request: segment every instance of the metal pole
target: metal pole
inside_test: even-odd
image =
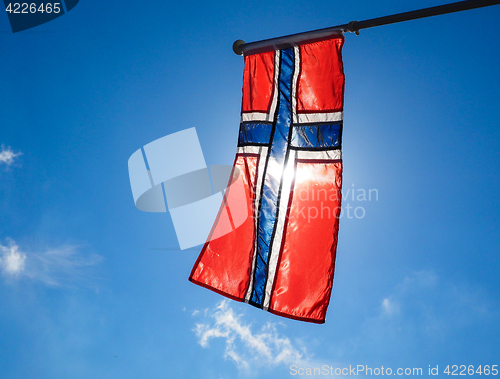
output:
[[[249,55],[297,46],[303,44],[318,41],[340,35],[344,32],[353,32],[359,35],[359,30],[377,26],[385,25],[417,19],[483,7],[500,4],[500,0],[468,0],[411,11],[382,17],[374,18],[362,21],[351,21],[350,23],[327,28],[259,41],[247,43],[241,40],[234,41],[233,50],[237,55]]]

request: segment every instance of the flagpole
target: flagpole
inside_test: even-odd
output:
[[[249,55],[276,50],[313,42],[340,35],[345,32],[353,32],[359,35],[359,30],[379,26],[434,16],[478,8],[500,4],[500,0],[467,0],[458,2],[437,6],[380,17],[361,21],[352,21],[346,24],[300,33],[248,43],[241,40],[234,41],[233,50],[237,55]]]

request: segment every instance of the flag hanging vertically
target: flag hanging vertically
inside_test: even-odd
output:
[[[238,301],[243,301],[278,315],[294,319],[318,323],[324,323],[333,283],[341,199],[342,167],[341,142],[343,119],[344,77],[341,54],[344,38],[340,33],[333,38],[284,49],[245,56],[241,118],[237,153],[234,165],[239,171],[239,176],[226,192],[226,198],[210,235],[217,235],[217,229],[225,229],[238,212],[251,215],[232,232],[215,239],[208,237],[188,280]],[[246,199],[235,199],[232,191],[243,193]]]

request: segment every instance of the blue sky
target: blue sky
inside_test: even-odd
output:
[[[330,1],[206,2],[93,2],[83,0],[67,15],[28,31],[11,34],[6,13],[0,16],[0,293],[0,378],[179,378],[290,377],[290,366],[307,367],[363,365],[396,368],[439,366],[441,376],[446,365],[499,365],[500,348],[500,218],[500,154],[499,6],[365,30],[359,36],[347,35],[343,52],[346,78],[343,148],[344,156],[344,190],[376,189],[379,197],[370,201],[344,200],[344,204],[365,209],[364,218],[341,218],[334,289],[325,325],[316,325],[285,319],[221,297],[186,280],[201,248],[180,251],[169,214],[142,213],[134,207],[126,163],[132,152],[155,139],[195,126],[208,164],[233,164],[239,124],[243,62],[230,48],[235,39],[252,41],[440,4],[431,0],[407,2],[355,0],[347,2]]]

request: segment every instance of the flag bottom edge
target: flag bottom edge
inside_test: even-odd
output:
[[[256,307],[258,308],[276,315],[294,320],[318,324],[325,324],[325,318],[321,319],[316,319],[304,317],[296,316],[286,313],[277,311],[270,308],[266,310],[260,307]],[[218,294],[228,298],[235,301],[241,302],[245,302],[245,298],[240,298],[220,290],[205,283],[198,281],[191,276],[187,279],[191,282],[202,287],[210,290]]]

